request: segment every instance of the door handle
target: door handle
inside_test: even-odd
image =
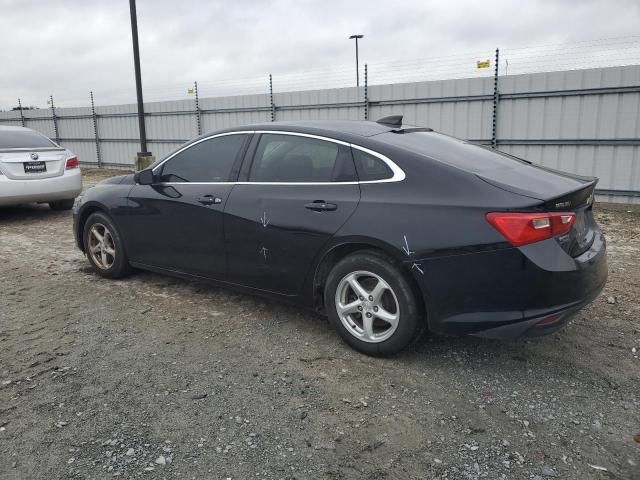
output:
[[[315,211],[334,211],[337,209],[337,205],[332,203],[328,203],[324,201],[320,200],[316,200],[305,205],[305,208]]]
[[[199,198],[198,202],[204,205],[213,205],[220,204],[222,203],[222,199],[218,197],[214,197],[213,195],[206,195]]]

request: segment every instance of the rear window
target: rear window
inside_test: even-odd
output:
[[[389,132],[380,135],[376,138],[383,138],[387,142],[459,168],[479,174],[501,169],[529,165],[529,162],[493,149],[487,148],[445,135],[433,132],[414,132],[401,134]]]
[[[46,137],[33,131],[25,130],[0,130],[0,149],[19,148],[38,148],[55,147],[56,145]]]

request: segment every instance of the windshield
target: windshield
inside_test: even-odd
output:
[[[12,130],[14,129],[4,130],[0,129],[0,149],[25,148],[38,148],[57,147],[54,143],[46,137],[34,131],[26,130]]]

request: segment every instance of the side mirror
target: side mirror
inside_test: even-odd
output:
[[[153,185],[155,178],[155,176],[152,170],[148,169],[135,173],[134,178],[135,182],[141,185]]]

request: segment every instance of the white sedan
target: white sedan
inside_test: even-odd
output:
[[[48,203],[51,209],[56,210],[72,209],[75,197],[82,191],[82,181],[78,158],[69,150],[58,145],[42,134],[28,128],[0,125],[0,207],[32,203]]]

